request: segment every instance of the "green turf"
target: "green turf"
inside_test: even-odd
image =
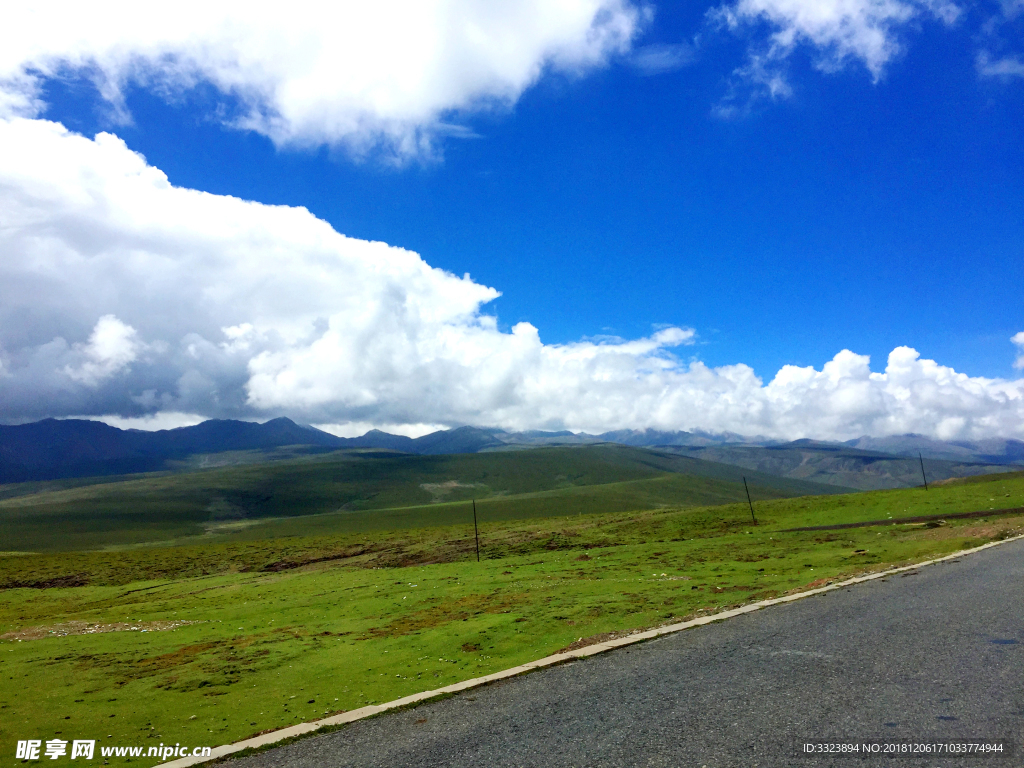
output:
[[[0,500],[0,551],[84,549],[229,536],[257,527],[242,537],[266,537],[285,529],[289,535],[444,525],[466,520],[466,508],[458,503],[478,498],[490,519],[503,520],[540,516],[732,502],[744,498],[740,468],[655,451],[611,445],[496,453],[426,456],[371,454],[348,452],[71,487],[16,495]],[[746,471],[755,499],[843,491],[836,488]],[[297,524],[267,525],[264,521],[303,518]],[[331,515],[330,519],[316,520],[316,515]]]
[[[1024,475],[990,477],[932,488],[756,502],[760,525],[753,526],[745,504],[554,517],[482,524],[482,563],[475,563],[472,525],[135,549],[0,557],[0,584],[43,584],[78,578],[84,587],[5,588],[0,606],[0,635],[42,626],[44,635],[72,621],[107,623],[182,620],[197,622],[168,631],[124,631],[19,641],[15,633],[0,642],[0,750],[13,750],[17,738],[98,738],[101,744],[223,744],[260,732],[479,676],[555,652],[581,638],[644,627],[783,593],[836,578],[949,553],[1022,530],[1022,517],[957,521],[938,527],[903,525],[838,531],[782,533],[781,528],[1024,505]]]

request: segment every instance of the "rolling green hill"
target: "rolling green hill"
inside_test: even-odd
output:
[[[495,520],[736,502],[745,498],[741,478],[745,473],[755,499],[844,492],[850,490],[761,474],[664,452],[606,444],[597,446],[541,448],[528,451],[430,456],[343,452],[278,461],[140,478],[12,496],[0,501],[0,552],[87,549],[188,539],[293,535],[446,525],[465,518],[467,501],[477,498],[481,516]]]

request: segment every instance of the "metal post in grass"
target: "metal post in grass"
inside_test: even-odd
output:
[[[479,534],[477,520],[477,513],[476,511],[475,498],[472,503],[473,509],[474,526],[476,547],[476,553],[477,561],[480,562]]]
[[[922,475],[925,490],[928,490],[928,486],[923,462],[923,456],[919,451],[919,458]]]
[[[743,482],[752,518],[754,524],[757,525],[757,521],[755,516],[749,491],[746,480],[744,475]]]

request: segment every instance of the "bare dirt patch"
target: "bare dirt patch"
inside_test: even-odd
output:
[[[384,548],[380,545],[367,544],[346,548],[331,554],[294,559],[283,559],[265,565],[262,570],[266,572],[279,572],[314,564],[351,559],[379,552]]]
[[[464,484],[460,483],[456,480],[449,480],[441,483],[426,483],[420,484],[421,488],[431,494],[433,503],[438,503],[443,501],[456,489],[465,489],[485,487],[477,483]]]
[[[51,637],[62,637],[74,635],[94,634],[125,631],[167,631],[181,626],[198,623],[194,621],[175,620],[169,621],[97,623],[81,621],[72,621],[61,623],[31,627],[5,633],[0,636],[1,640],[36,640]]]
[[[793,528],[783,529],[779,532],[790,532],[836,530],[866,527],[910,524],[944,520],[976,518],[984,518],[998,516],[1018,516],[1024,512],[1024,507],[980,510],[969,512],[958,512],[897,518],[818,526],[808,526]]]
[[[999,539],[1007,538],[1024,533],[1024,518],[990,520],[976,524],[963,526],[943,526],[922,530],[918,535],[922,538],[937,540],[966,537],[970,538]]]
[[[719,586],[712,586],[710,591],[714,593],[720,593],[732,591],[741,591],[752,592],[758,590],[758,587],[754,586],[740,585],[723,585]]]
[[[461,598],[444,600],[435,605],[396,619],[384,626],[371,628],[360,639],[368,639],[376,637],[395,637],[467,619],[480,614],[509,613],[521,601],[514,598],[483,595],[470,595]]]
[[[625,637],[645,631],[641,629],[637,629],[629,631],[609,632],[597,634],[580,639],[558,650],[556,653],[564,653],[576,650],[597,644]]]
[[[785,593],[788,595],[797,594],[803,592],[827,586],[834,583],[839,580],[839,577],[827,577],[814,580],[807,584],[790,590]]]
[[[39,580],[25,581],[9,581],[0,585],[0,589],[12,589],[27,588],[34,589],[67,588],[85,586],[89,583],[89,578],[87,574],[72,574]]]

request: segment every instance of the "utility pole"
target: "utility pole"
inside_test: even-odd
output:
[[[928,486],[923,462],[923,456],[919,451],[919,458],[922,475],[924,482],[924,486],[926,491],[928,490]]]
[[[754,524],[757,525],[757,521],[755,516],[749,491],[746,480],[744,475],[743,482],[749,505],[752,518]]]
[[[477,517],[475,498],[472,503],[473,509],[474,526],[476,547],[476,553],[477,561],[480,562],[479,534],[478,530]]]

